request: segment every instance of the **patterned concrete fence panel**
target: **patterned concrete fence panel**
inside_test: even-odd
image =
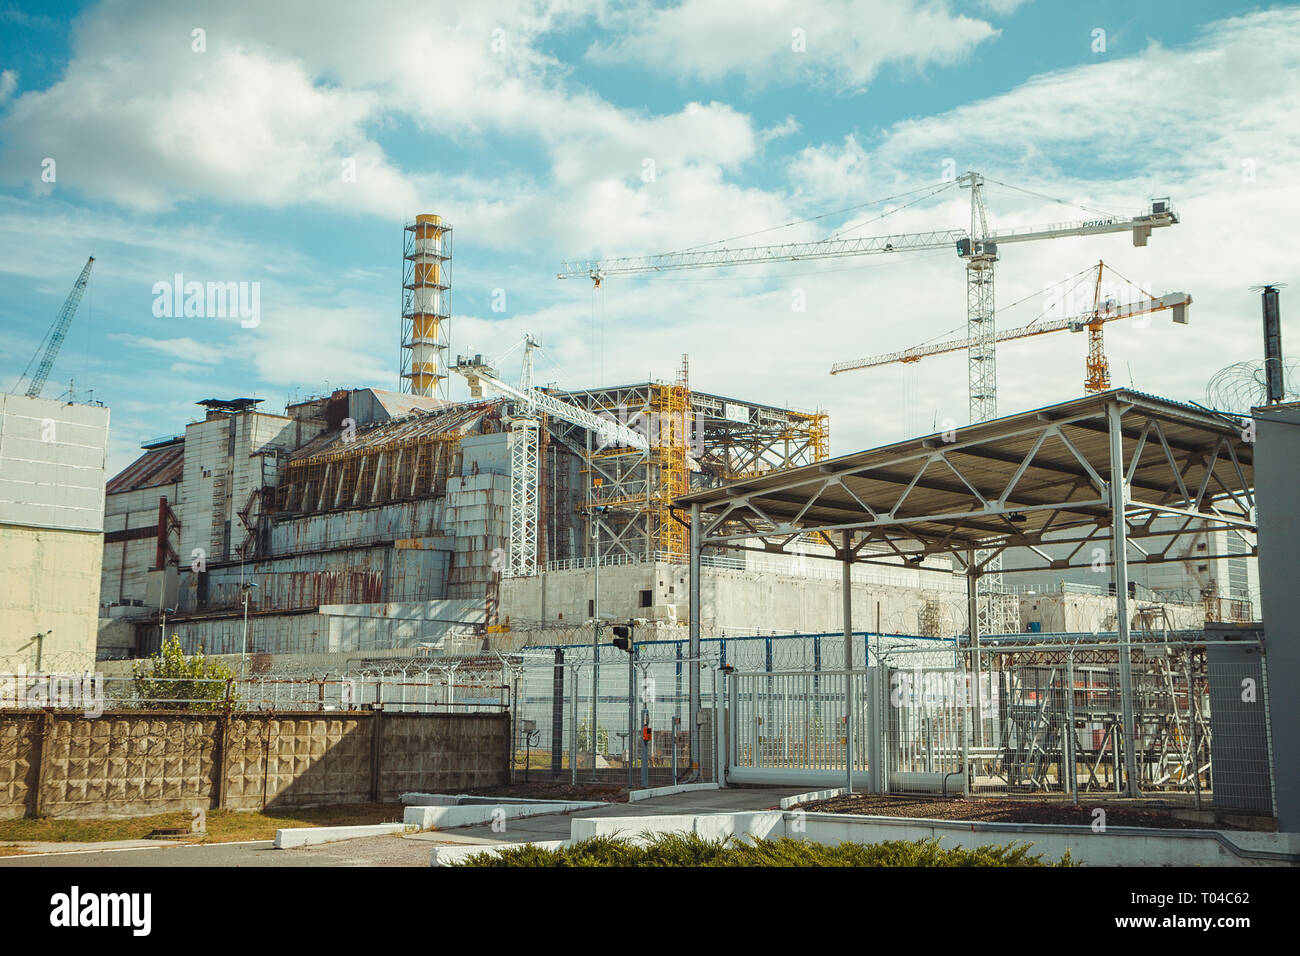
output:
[[[39,735],[42,717],[38,714],[27,713],[0,716],[0,818],[23,816],[26,808],[33,799],[38,778],[40,753],[36,745]]]
[[[403,791],[490,786],[509,781],[509,717],[505,714],[464,714],[355,712],[240,715],[156,713],[107,713],[95,718],[63,713],[0,712],[0,816],[112,817],[204,808],[250,810],[396,799]]]

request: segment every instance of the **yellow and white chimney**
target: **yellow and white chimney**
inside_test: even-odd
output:
[[[423,214],[405,226],[403,249],[403,290],[401,375],[403,392],[447,399],[447,362],[451,297],[452,228],[435,215]]]

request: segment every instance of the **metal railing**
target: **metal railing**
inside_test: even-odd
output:
[[[974,651],[958,647],[887,647],[866,670],[755,670],[729,674],[729,778],[738,782],[843,785],[848,774],[846,740],[853,740],[853,779],[874,792],[1021,794],[1097,794],[1185,795],[1191,804],[1272,814],[1275,805],[1271,732],[1267,718],[1267,665],[1258,643],[1174,640],[1134,642],[1130,652],[1131,694],[1124,699],[1120,650],[1114,642],[1038,643]],[[845,687],[851,680],[853,720],[848,725]],[[1132,713],[1131,730],[1125,731],[1125,713]]]

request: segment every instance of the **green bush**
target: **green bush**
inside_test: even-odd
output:
[[[1042,854],[1029,855],[1032,844],[1015,842],[1005,845],[989,845],[976,848],[940,848],[938,838],[913,841],[890,841],[874,844],[844,843],[834,846],[789,839],[744,841],[731,837],[711,841],[692,833],[644,833],[645,846],[637,846],[617,837],[595,837],[565,848],[548,850],[526,845],[503,849],[499,854],[481,853],[466,858],[460,865],[474,867],[802,867],[826,866],[841,867],[1075,867],[1068,850],[1058,862],[1043,861]]]
[[[133,664],[133,685],[139,706],[148,709],[219,711],[224,709],[230,680],[235,677],[233,669],[219,662],[206,659],[201,650],[190,658],[184,655],[178,635],[174,635],[165,641],[163,647],[145,662]],[[231,691],[232,702],[236,697]]]

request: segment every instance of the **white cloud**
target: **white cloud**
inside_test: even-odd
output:
[[[11,69],[6,69],[0,72],[0,103],[7,101],[12,95],[17,88],[18,76],[17,72]]]
[[[526,330],[542,333],[561,368],[539,373],[566,386],[671,377],[681,352],[689,352],[696,387],[742,398],[832,410],[832,448],[843,452],[929,428],[935,415],[966,421],[966,368],[962,355],[831,378],[833,361],[905,347],[965,324],[962,263],[950,252],[610,279],[595,297],[585,280],[557,285],[536,266],[567,255],[648,253],[757,232],[813,211],[936,181],[945,159],[1069,201],[1135,212],[1150,194],[1172,194],[1184,221],[1134,250],[1125,235],[1006,246],[998,270],[997,303],[1029,302],[998,317],[1003,326],[1031,319],[1043,286],[1104,257],[1134,279],[1194,294],[1191,326],[1117,324],[1106,333],[1115,381],[1175,397],[1197,397],[1215,368],[1258,354],[1258,301],[1245,288],[1261,280],[1296,281],[1285,235],[1300,213],[1295,173],[1300,167],[1300,11],[1273,10],[1219,23],[1187,48],[1148,50],[1034,78],[1004,94],[888,127],[872,138],[839,134],[782,162],[787,179],[757,187],[749,177],[773,140],[798,128],[793,118],[766,130],[733,106],[705,99],[664,115],[620,108],[570,82],[564,67],[536,52],[536,39],[585,15],[577,8],[505,4],[450,10],[434,29],[396,5],[345,5],[329,18],[244,3],[208,15],[208,63],[171,75],[189,56],[189,15],[114,5],[90,12],[79,28],[65,85],[16,97],[0,131],[5,142],[104,143],[100,154],[62,162],[54,196],[28,202],[0,200],[0,273],[35,275],[63,296],[86,242],[104,246],[104,269],[139,290],[146,315],[149,284],[178,270],[212,279],[264,279],[262,326],[249,331],[227,322],[185,335],[224,343],[233,372],[205,364],[208,381],[171,381],[148,413],[152,421],[200,387],[230,392],[252,372],[272,385],[396,385],[395,276],[326,270],[294,249],[225,234],[206,213],[181,226],[59,204],[62,189],[74,186],[133,210],[207,201],[338,207],[391,218],[435,207],[482,246],[511,251],[511,263],[457,260],[458,289],[508,286],[514,310],[503,317],[456,313],[452,349],[500,354]],[[1000,350],[1002,408],[1009,411],[1078,396],[1083,374],[1083,337],[1058,334]],[[535,162],[477,167],[440,163],[435,149],[418,168],[399,168],[378,144],[387,124],[414,124],[435,143],[508,142]],[[1078,218],[1080,211],[990,186],[989,206],[994,228]],[[966,224],[965,194],[953,188],[945,198],[896,213],[880,231],[915,231]],[[659,45],[655,14],[639,9],[648,56],[689,77],[710,40],[684,34],[683,67]],[[376,175],[350,192],[322,179],[345,149]],[[743,73],[737,49],[753,50],[753,34],[742,29],[714,44],[723,68]],[[837,83],[860,82],[885,62],[867,50],[860,75],[831,57],[818,68]],[[818,238],[833,224],[804,224],[772,239]],[[942,41],[913,56],[891,50],[894,61],[936,62]],[[511,41],[506,55],[491,52],[491,32],[499,24]],[[775,62],[753,54],[754,70],[788,80]],[[72,110],[65,129],[35,105]],[[164,342],[169,332],[131,326],[129,332]],[[790,309],[796,287],[807,296],[807,312]],[[642,178],[646,158],[656,161],[653,182]],[[592,314],[602,332],[592,350]],[[429,82],[432,63],[446,82]]]
[[[1000,16],[1007,16],[1013,13],[1031,0],[980,0],[980,6],[993,14]]]
[[[801,197],[816,202],[856,199],[861,200],[874,194],[870,191],[870,161],[868,153],[851,133],[845,137],[841,145],[808,146],[792,160],[789,175],[791,182]]]
[[[1135,213],[1154,195],[1172,195],[1183,223],[1154,233],[1147,248],[1134,248],[1127,234],[1004,246],[996,291],[1000,327],[1027,323],[1042,307],[1042,288],[1101,259],[1157,293],[1178,290],[1192,293],[1191,324],[1182,328],[1157,315],[1147,324],[1120,321],[1106,331],[1113,381],[1178,399],[1200,399],[1209,376],[1222,366],[1260,354],[1259,298],[1246,290],[1261,281],[1298,280],[1286,235],[1300,216],[1300,100],[1300,11],[1285,8],[1214,23],[1200,39],[1177,51],[1154,45],[1140,53],[1033,78],[1005,94],[885,128],[869,154],[873,197],[936,181],[947,157],[1005,182],[1068,200],[1063,205],[990,185],[987,198],[994,229],[1091,217],[1077,205]],[[941,253],[660,275],[646,280],[608,278],[604,287],[607,315],[618,317],[618,339],[605,350],[621,364],[605,376],[642,375],[649,355],[658,355],[658,375],[668,377],[676,351],[691,351],[693,379],[702,389],[832,409],[832,447],[839,453],[931,429],[935,417],[967,421],[966,359],[961,353],[830,378],[832,362],[909,347],[965,325],[965,276],[956,254]],[[1085,337],[1062,333],[999,347],[1000,407],[1006,413],[1076,397],[1083,392]],[[859,234],[965,227],[969,214],[965,191],[951,188],[942,202],[923,203]],[[853,153],[842,141],[806,149],[791,167],[791,186],[839,183]],[[808,311],[791,312],[791,289],[803,288]],[[587,335],[579,321],[572,333],[585,343]]]
[[[954,63],[998,32],[987,22],[951,12],[947,3],[910,0],[775,0],[762,4],[718,3],[713,0],[685,0],[667,9],[646,3],[606,16],[607,24],[618,31],[617,39],[592,44],[587,56],[594,61],[607,64],[638,62],[682,79],[715,80],[738,74],[757,87],[780,81],[810,81],[847,89],[863,89],[886,64],[902,64],[912,68]]]
[[[228,361],[229,357],[216,350],[209,343],[202,343],[190,337],[185,337],[170,339],[157,339],[144,336],[119,334],[110,334],[109,338],[123,343],[132,348],[142,348],[151,350],[173,358],[184,360],[188,368],[193,368],[195,363],[202,365],[210,365]]]

